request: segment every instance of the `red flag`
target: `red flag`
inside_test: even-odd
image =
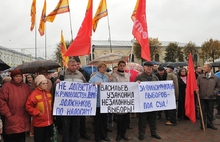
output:
[[[137,8],[136,15],[134,19],[134,23],[132,33],[139,43],[140,43],[141,47],[141,57],[146,60],[148,61],[152,60],[150,58],[150,50],[148,36],[148,32],[146,20],[146,0],[139,0],[138,6]]]
[[[194,95],[194,91],[198,90],[198,88],[197,84],[194,70],[194,66],[191,52],[189,56],[188,66],[188,70],[186,90],[185,105],[185,115],[188,116],[192,123],[195,123],[196,121],[195,108]]]
[[[86,55],[90,54],[91,44],[92,26],[92,0],[89,0],[88,2],[87,11],[84,19],[78,32],[76,37],[71,44],[67,50],[64,55],[67,56],[77,56]]]

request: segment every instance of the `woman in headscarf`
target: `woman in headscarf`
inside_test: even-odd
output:
[[[178,116],[178,121],[180,121],[184,119],[188,119],[188,118],[185,114],[185,98],[186,90],[187,74],[187,70],[185,68],[181,68],[179,71],[178,76],[179,94],[178,103],[178,111],[177,118]]]
[[[30,124],[30,116],[26,110],[25,109],[25,104],[29,95],[31,91],[29,87],[26,83],[23,82],[23,78],[22,73],[20,70],[16,69],[11,72],[11,76],[12,80],[8,83],[4,84],[0,92],[0,113],[4,118],[3,127],[4,125],[4,133],[8,136],[9,140],[9,142],[25,142],[25,132],[29,130]]]
[[[53,134],[53,129],[52,106],[52,97],[51,93],[47,90],[47,80],[45,76],[43,75],[38,75],[34,80],[37,87],[31,94],[28,98],[27,102],[26,103],[26,109],[29,113],[29,114],[33,116],[34,136],[34,141],[37,142],[50,142],[51,139]]]

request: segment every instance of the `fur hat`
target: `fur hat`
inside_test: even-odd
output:
[[[2,81],[2,85],[6,83],[7,82],[11,81],[11,77],[7,76],[8,77],[4,77]]]
[[[35,82],[38,87],[42,81],[47,81],[46,77],[43,75],[39,75],[35,78]]]
[[[21,75],[22,77],[22,72],[18,69],[16,69],[10,72],[12,73],[10,75],[13,80],[13,76],[14,77],[17,75]]]

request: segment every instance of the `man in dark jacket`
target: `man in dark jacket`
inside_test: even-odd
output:
[[[211,64],[205,64],[204,67],[205,74],[201,74],[199,77],[198,75],[197,82],[199,90],[199,94],[201,103],[202,111],[203,113],[204,123],[206,123],[206,115],[207,117],[207,128],[210,128],[216,130],[218,129],[213,125],[213,119],[214,103],[218,94],[218,93],[220,89],[220,81],[218,77],[214,75],[211,71],[212,68]],[[203,130],[202,124],[201,120],[200,122],[201,126],[199,127]]]
[[[157,139],[161,139],[161,138],[157,132],[156,133],[157,127],[156,121],[157,116],[157,112],[155,111],[151,112],[139,113],[139,115],[138,119],[139,119],[138,123],[139,137],[138,135],[139,140],[144,140],[144,136],[146,127],[146,120],[148,116],[150,129],[151,133],[151,136]],[[144,65],[144,72],[136,77],[135,81],[141,83],[139,82],[152,81],[159,81],[158,77],[152,73],[152,69],[153,65],[151,62],[145,62]]]

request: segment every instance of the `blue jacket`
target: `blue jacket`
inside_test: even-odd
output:
[[[102,74],[99,72],[98,72],[90,78],[89,83],[93,83],[96,84],[98,82],[108,82],[108,76],[106,74]],[[100,86],[98,86],[97,96],[97,100],[96,107],[100,107]]]
[[[220,80],[220,72],[218,72],[214,74],[217,76]],[[219,93],[220,95],[220,92]]]

